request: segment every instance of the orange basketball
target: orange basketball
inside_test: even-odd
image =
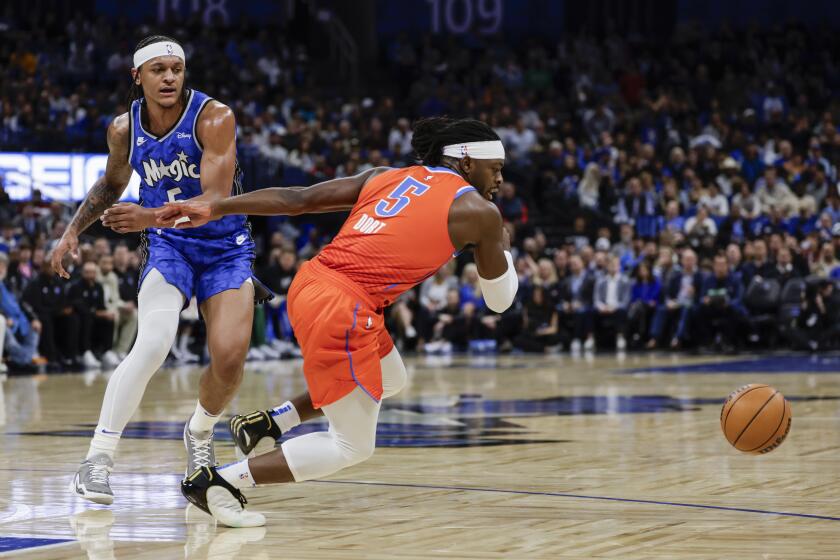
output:
[[[790,430],[792,414],[790,404],[779,391],[765,384],[750,384],[736,390],[727,397],[722,409],[720,419],[722,430],[727,440],[737,449],[746,453],[763,454],[768,453],[780,445],[786,438]]]

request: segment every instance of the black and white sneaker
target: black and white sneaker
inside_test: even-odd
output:
[[[274,421],[269,412],[265,411],[256,411],[249,414],[233,416],[229,423],[230,432],[236,447],[236,454],[238,459],[251,458],[271,451],[275,448],[277,440],[282,436],[282,432]]]
[[[202,467],[191,474],[181,482],[181,490],[186,499],[197,507],[213,516],[217,521],[229,527],[259,527],[265,525],[265,517],[261,514],[249,511],[244,508],[247,501],[243,494],[229,483],[217,472],[215,467]]]

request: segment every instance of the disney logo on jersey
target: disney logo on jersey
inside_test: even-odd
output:
[[[153,186],[163,178],[169,178],[176,182],[180,181],[184,177],[188,177],[199,179],[198,166],[194,163],[190,163],[188,155],[183,150],[170,162],[165,164],[163,160],[153,161],[142,161],[144,176],[143,178],[147,185]]]

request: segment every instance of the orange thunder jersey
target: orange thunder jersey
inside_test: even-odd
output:
[[[412,166],[407,168],[389,170],[374,177],[365,184],[351,213],[338,234],[316,257],[320,263],[342,274],[362,288],[378,307],[388,306],[401,294],[432,275],[453,256],[455,250],[449,237],[448,220],[450,206],[455,199],[475,189],[457,173],[445,167]]]

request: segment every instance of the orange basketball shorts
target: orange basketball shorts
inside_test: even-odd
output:
[[[382,394],[382,382],[380,360],[392,350],[393,342],[384,325],[383,314],[377,313],[374,303],[362,288],[343,275],[319,263],[316,258],[303,265],[295,277],[289,289],[287,303],[289,318],[303,355],[303,369],[314,408],[332,404],[360,386],[373,400],[380,401]]]

